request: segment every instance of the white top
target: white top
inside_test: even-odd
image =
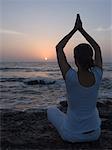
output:
[[[73,69],[71,68],[67,71],[65,79],[66,87],[67,88],[68,100],[67,118],[65,124],[64,123],[64,128],[71,131],[75,133],[80,133],[92,130],[99,128],[101,124],[101,120],[100,120],[98,111],[96,107],[98,91],[99,87],[102,77],[102,71],[99,67],[95,67],[90,71],[92,71],[95,77],[95,84],[90,87],[85,87],[80,84],[78,78],[77,72]]]

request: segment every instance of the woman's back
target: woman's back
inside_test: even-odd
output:
[[[66,127],[72,130],[73,130],[74,127],[74,132],[82,132],[84,131],[98,128],[100,125],[100,120],[98,112],[96,108],[96,104],[98,92],[99,86],[101,81],[102,73],[101,69],[97,67],[93,67],[91,74],[92,72],[94,75],[95,83],[92,85],[88,87],[83,86],[80,84],[77,72],[71,68],[68,71],[66,75],[65,82],[66,80],[66,85],[68,97],[68,107],[67,114],[68,116],[67,121],[67,125]]]

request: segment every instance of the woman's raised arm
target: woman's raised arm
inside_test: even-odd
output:
[[[56,50],[58,63],[61,71],[64,79],[65,79],[66,72],[70,69],[70,66],[67,61],[65,54],[63,50],[65,46],[69,40],[77,30],[76,25],[76,23],[74,27],[70,32],[70,33],[65,36],[56,46]],[[77,20],[76,21],[77,23]]]
[[[79,27],[77,27],[80,32],[91,45],[93,48],[95,52],[95,56],[94,61],[95,61],[95,65],[101,68],[102,68],[102,60],[101,51],[100,47],[96,41],[83,29],[82,24],[80,17],[79,15],[78,18],[78,25],[77,26]]]

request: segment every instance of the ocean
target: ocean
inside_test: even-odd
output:
[[[62,77],[58,64],[55,62],[50,62],[44,61],[46,62],[1,62],[0,65],[0,108],[5,109],[12,109],[23,110],[35,108],[46,108],[49,106],[58,104],[61,101],[66,100],[66,90],[65,83]],[[112,100],[112,63],[104,63],[103,70],[104,68],[103,78],[101,84],[101,86],[99,90],[98,101]],[[72,67],[74,67],[73,63],[71,63]]]

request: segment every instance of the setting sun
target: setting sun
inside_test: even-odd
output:
[[[48,58],[47,57],[44,58],[47,62]]]

